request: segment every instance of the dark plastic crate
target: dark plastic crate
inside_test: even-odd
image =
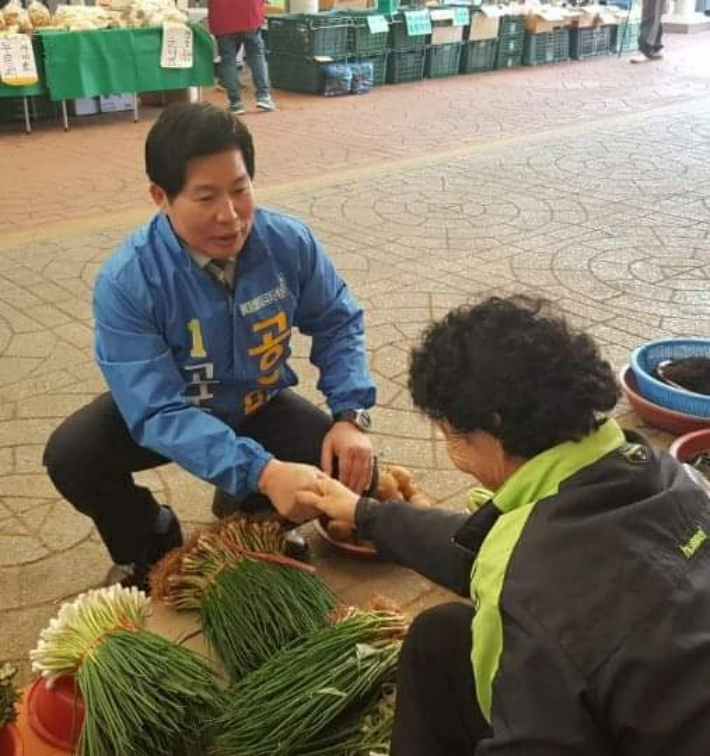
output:
[[[424,48],[426,44],[427,35],[423,34],[422,35],[410,36],[407,29],[406,19],[403,13],[398,13],[389,18],[390,29],[389,34],[389,49],[401,51],[404,50],[408,51],[417,48]]]
[[[511,54],[505,53],[501,55],[496,55],[494,66],[495,69],[500,69],[520,67],[522,64],[522,58],[523,52],[521,48],[518,52]]]
[[[616,53],[623,52],[634,52],[638,51],[638,39],[640,31],[640,22],[636,21],[632,21],[627,24],[624,21],[614,28],[612,35],[612,48]]]
[[[270,79],[274,88],[288,91],[315,94],[322,94],[325,86],[325,69],[330,62],[320,62],[313,59],[295,55],[281,54],[271,52],[268,59]],[[345,62],[345,57],[331,62]]]
[[[462,46],[459,42],[455,44],[446,44],[431,46],[427,49],[425,71],[425,77],[430,78],[440,78],[458,74],[459,70]]]
[[[560,62],[569,60],[569,29],[564,28],[545,33],[526,35],[523,53],[523,64],[527,66],[536,66]]]
[[[359,63],[368,62],[372,63],[374,71],[374,85],[379,86],[385,84],[387,71],[387,53],[382,53],[378,55],[360,56],[352,59],[348,58],[349,62],[355,62]]]
[[[346,55],[348,46],[348,32],[350,24],[346,16],[323,14],[316,15],[300,14],[298,15],[285,15],[268,17],[268,27],[269,49],[271,53],[307,56],[326,56],[337,57]]]
[[[492,40],[472,41],[465,43],[462,47],[459,71],[462,74],[468,74],[489,71],[493,69],[496,57],[497,40],[493,39]]]
[[[503,55],[511,55],[522,51],[524,46],[525,34],[524,32],[520,34],[510,35],[506,35],[497,39],[497,53]]]
[[[387,82],[393,84],[415,81],[423,79],[426,57],[426,48],[416,48],[416,49],[401,51],[390,51],[388,55],[387,66]]]
[[[371,14],[352,12],[347,14],[350,22],[350,26],[348,30],[348,50],[349,54],[361,56],[366,55],[374,55],[383,53],[387,50],[389,35],[389,31],[375,34],[371,33],[368,25],[367,16]]]
[[[525,31],[524,18],[523,16],[505,16],[500,18],[499,37],[514,35],[524,36]]]
[[[612,34],[612,26],[599,26],[601,27],[577,28],[570,29],[570,54],[572,59],[579,60],[607,55],[611,52]]]

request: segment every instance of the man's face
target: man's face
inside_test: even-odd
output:
[[[253,188],[241,152],[236,149],[194,158],[187,163],[185,182],[179,194],[171,202],[160,187],[151,184],[151,194],[155,202],[168,216],[177,235],[191,248],[213,259],[225,259],[235,256],[243,248],[252,226],[255,207]]]

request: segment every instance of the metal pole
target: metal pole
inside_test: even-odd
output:
[[[30,134],[32,130],[31,125],[27,96],[23,96],[23,103],[25,123],[26,129],[26,133]]]
[[[629,7],[626,20],[624,26],[622,37],[619,46],[618,56],[621,57],[623,50],[628,31],[630,21],[630,17],[634,4],[634,0],[630,0]]]
[[[134,123],[139,121],[139,110],[137,93],[133,92],[133,103]]]
[[[66,100],[62,100],[62,110],[64,130],[67,131],[69,126],[68,119],[68,115],[67,111]]]

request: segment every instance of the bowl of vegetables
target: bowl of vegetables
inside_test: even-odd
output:
[[[691,415],[661,406],[642,396],[639,391],[635,376],[630,366],[626,365],[619,373],[619,382],[631,406],[638,416],[651,425],[677,435],[681,435],[699,430],[710,429],[710,418]]]
[[[73,751],[78,741],[82,729],[85,713],[83,700],[73,677],[65,676],[60,678],[50,687],[44,677],[38,678],[30,688],[27,705],[30,727],[40,738],[51,745],[64,750]]]
[[[694,468],[708,480],[710,486],[710,428],[681,436],[671,445],[670,450],[671,455],[679,461],[689,465]]]

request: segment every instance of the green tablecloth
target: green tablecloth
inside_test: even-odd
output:
[[[33,45],[39,81],[35,84],[21,87],[13,86],[9,86],[0,82],[0,98],[7,98],[42,95],[46,93],[46,89],[41,41],[36,36],[33,40]]]
[[[55,101],[83,97],[121,93],[176,89],[214,84],[213,49],[209,33],[202,26],[192,25],[194,37],[193,67],[189,69],[165,69],[160,67],[162,40],[162,28],[119,29],[79,32],[45,32],[40,34],[44,50],[47,85],[51,99]]]

